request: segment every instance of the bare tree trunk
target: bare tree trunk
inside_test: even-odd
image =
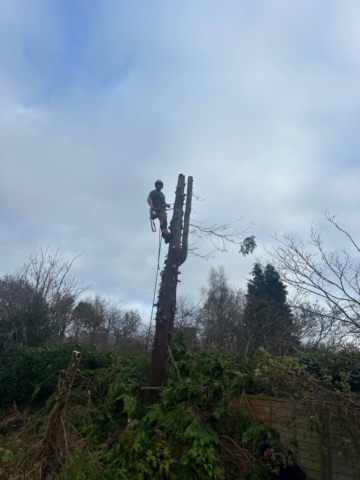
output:
[[[189,176],[188,179],[187,190],[186,201],[186,205],[184,221],[184,226],[183,230],[182,241],[180,261],[180,265],[184,263],[187,257],[188,249],[188,237],[189,233],[190,217],[192,201],[193,177]]]
[[[187,218],[187,227],[184,231],[182,240],[183,250],[181,247],[181,238],[185,182],[185,176],[180,174],[178,179],[173,217],[170,224],[170,229],[173,234],[173,238],[170,243],[167,259],[165,261],[165,267],[162,274],[162,279],[158,297],[155,335],[146,389],[144,398],[147,405],[155,403],[157,399],[157,388],[162,386],[166,377],[166,365],[168,358],[172,335],[176,305],[176,294],[179,270],[179,265],[185,261],[187,252],[187,239],[189,228],[189,220],[191,207],[192,185],[192,177],[189,177],[190,193],[188,188],[187,206],[186,210],[185,223]]]
[[[185,214],[184,218],[183,227],[182,239],[181,244],[181,249],[178,256],[177,261],[177,276],[181,273],[178,268],[184,263],[187,257],[188,249],[188,240],[190,220],[191,207],[192,199],[192,195],[193,177],[188,177]],[[175,309],[171,313],[169,324],[168,337],[168,343],[169,349],[171,344],[175,318],[176,305],[175,303]],[[181,281],[177,279],[175,287],[175,299],[176,297],[177,283]]]

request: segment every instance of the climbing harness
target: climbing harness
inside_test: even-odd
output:
[[[158,213],[157,213],[156,209],[152,208],[150,208],[150,219],[154,220],[155,219],[158,217]]]
[[[152,232],[156,232],[156,227],[155,222],[154,220],[159,217],[156,210],[152,208],[150,208],[150,220],[151,228]]]
[[[158,213],[156,209],[152,208],[151,207],[149,211],[150,215],[150,223],[152,232],[156,232],[156,228],[155,219],[158,218]],[[166,211],[173,210],[173,208],[167,208]]]

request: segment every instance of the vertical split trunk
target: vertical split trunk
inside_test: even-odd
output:
[[[192,199],[192,192],[193,178],[188,176],[185,212],[183,226],[182,239],[181,244],[181,248],[179,254],[177,258],[177,276],[181,273],[179,270],[179,266],[183,264],[187,258],[188,248],[188,240],[190,220],[191,207]],[[168,346],[172,345],[171,344],[175,318],[176,304],[175,308],[170,318],[168,336]],[[177,283],[175,286],[175,298],[176,296]],[[178,279],[177,282],[181,282]]]
[[[180,174],[178,178],[174,208],[173,217],[170,223],[170,227],[173,237],[169,245],[169,249],[162,276],[157,305],[156,324],[154,341],[147,383],[144,398],[146,404],[150,405],[156,402],[158,395],[156,389],[162,386],[166,377],[166,367],[172,335],[176,305],[176,293],[179,273],[178,268],[185,261],[187,252],[187,239],[189,227],[189,220],[191,208],[192,188],[192,177],[189,178],[184,230],[181,248],[181,240],[185,182],[185,176]],[[189,193],[189,183],[191,192]]]
[[[179,265],[182,265],[185,261],[187,257],[188,249],[188,239],[190,222],[190,218],[192,202],[193,178],[193,177],[189,176],[187,185],[186,204],[183,230],[181,250],[180,261]]]

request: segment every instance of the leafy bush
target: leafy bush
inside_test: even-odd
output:
[[[116,360],[116,355],[110,352],[101,353],[91,346],[82,346],[68,344],[51,348],[38,348],[22,346],[16,349],[8,360],[6,365],[2,365],[0,369],[0,405],[9,404],[13,402],[19,404],[23,402],[29,405],[46,401],[49,396],[55,391],[59,377],[59,373],[67,368],[71,357],[71,351],[76,350],[81,351],[82,355],[81,362],[83,373],[85,374],[92,370],[96,370],[110,366]]]
[[[307,418],[308,428],[321,434],[327,434],[329,425],[341,435],[342,445],[339,450],[350,451],[360,460],[360,406],[359,397],[356,392],[359,379],[358,371],[360,370],[359,353],[350,349],[348,352],[336,353],[325,352],[307,353],[300,353],[292,357],[276,357],[264,352],[258,367],[255,372],[254,390],[268,395],[283,397],[292,408],[292,414],[290,418],[284,417],[284,425],[291,423],[292,427],[298,425],[303,427],[303,417]]]
[[[85,452],[80,452],[73,456],[70,468],[68,468],[67,472],[56,477],[56,480],[108,480],[108,477],[104,475],[102,470],[99,466],[89,454]]]
[[[261,421],[256,424],[250,425],[248,429],[243,433],[242,438],[243,442],[249,447],[251,451],[255,451],[257,446],[260,441],[267,441],[271,444],[275,443],[279,441],[279,436],[277,432],[273,429],[268,426]]]
[[[348,351],[338,352],[335,355],[328,352],[310,353],[299,352],[294,358],[298,365],[306,367],[307,371],[315,377],[320,379],[326,377],[331,380],[334,387],[338,386],[343,390],[345,385],[341,385],[343,379],[345,378],[349,389],[353,392],[360,392],[360,352],[357,350],[352,350]]]
[[[252,384],[252,373],[240,357],[216,352],[200,352],[196,355],[187,351],[181,336],[177,336],[173,341],[172,351],[177,369],[172,363],[168,363],[168,376],[166,385],[161,391],[159,403],[147,408],[142,403],[142,387],[146,382],[147,364],[141,359],[130,359],[126,362],[122,361],[118,364],[116,379],[110,387],[106,397],[93,424],[87,427],[86,432],[92,445],[107,445],[99,454],[99,462],[112,479],[174,479],[191,480],[195,479],[218,480],[234,478],[222,456],[222,446],[223,438],[234,438],[232,449],[241,448],[245,450],[245,445],[240,442],[244,435],[249,444],[256,439],[269,439],[272,435],[264,424],[254,425],[243,410],[233,412],[229,410],[227,404],[229,396],[237,394]],[[248,465],[237,463],[236,468],[240,478],[249,476],[251,467],[256,464],[255,459],[248,452]],[[262,466],[252,468],[257,474],[252,478],[261,479]]]
[[[146,382],[148,363],[145,358],[118,356],[100,353],[88,347],[82,349],[82,373],[74,384],[65,420],[68,433],[66,448],[68,470],[59,476],[57,480],[78,480],[86,478],[93,480],[206,480],[261,480],[266,474],[263,467],[252,455],[254,442],[271,438],[272,434],[263,423],[254,424],[242,409],[234,411],[229,408],[229,401],[232,395],[238,395],[246,388],[250,388],[253,382],[252,371],[239,356],[214,351],[194,353],[188,351],[181,336],[176,337],[172,346],[173,361],[168,363],[168,377],[157,404],[147,408],[143,402],[143,388]],[[68,345],[49,349],[19,348],[14,354],[9,370],[0,372],[1,401],[42,401],[54,392],[59,371],[66,368],[74,346]],[[41,431],[44,417],[36,416],[36,425],[32,431]],[[14,448],[14,463],[18,463],[17,454],[21,449]],[[35,415],[29,421],[35,423]]]
[[[127,427],[121,434],[118,439],[109,452],[100,456],[109,478],[118,479],[131,480],[129,479],[175,480],[176,478],[173,467],[175,462],[171,457],[168,446],[165,441],[155,434],[150,436],[143,431]]]

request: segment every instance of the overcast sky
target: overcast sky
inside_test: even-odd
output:
[[[248,234],[255,235],[258,245],[255,255],[267,259],[264,248],[275,244],[272,235],[285,233],[307,240],[311,224],[323,232],[329,248],[346,246],[342,239],[322,221],[325,210],[338,214],[338,221],[359,240],[360,180],[360,0],[183,0],[179,1],[157,0],[1,0],[0,5],[0,91],[0,275],[19,269],[27,253],[45,246],[59,248],[68,260],[83,252],[73,267],[73,274],[84,284],[92,283],[90,292],[108,296],[140,311],[145,321],[152,301],[158,241],[150,229],[146,199],[156,179],[162,178],[167,201],[173,203],[178,174],[193,175],[195,192],[206,200],[196,206],[196,218],[217,224],[243,218],[237,227],[241,230],[254,223]],[[190,257],[184,265],[180,292],[196,298],[211,266],[223,265],[233,285],[244,286],[256,257],[243,257],[235,248],[208,261]]]

